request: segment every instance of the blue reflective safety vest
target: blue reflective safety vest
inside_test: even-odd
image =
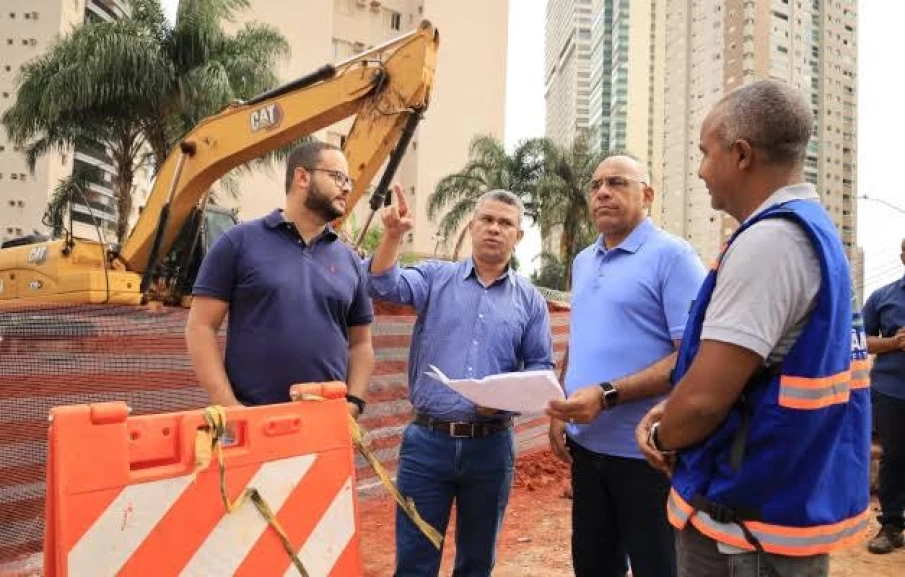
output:
[[[785,218],[794,221],[808,234],[820,261],[821,279],[816,305],[801,335],[780,365],[757,372],[720,427],[705,442],[679,451],[667,506],[670,522],[681,531],[689,521],[702,533],[719,542],[748,550],[755,549],[783,555],[806,556],[828,552],[856,540],[867,526],[869,510],[870,404],[866,340],[857,307],[853,307],[849,266],[836,231],[823,207],[818,202],[794,200],[771,207],[743,224],[730,239],[704,283],[693,306],[680,349],[673,380],[676,385],[689,368],[699,348],[704,317],[714,290],[720,263],[727,247],[746,229],[765,218]]]

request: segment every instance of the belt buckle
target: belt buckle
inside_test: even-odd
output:
[[[474,428],[475,424],[467,422],[452,422],[450,424],[449,435],[453,438],[473,438],[475,430]],[[458,433],[459,427],[461,427],[468,433]]]

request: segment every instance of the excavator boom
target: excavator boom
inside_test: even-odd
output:
[[[353,115],[357,117],[343,147],[355,185],[345,212],[351,212],[403,134],[411,117],[420,115],[427,106],[433,81],[439,38],[437,31],[429,22],[423,21],[417,30],[337,65],[324,67],[312,75],[241,104],[231,106],[221,113],[203,121],[184,137],[162,165],[148,200],[136,225],[119,252],[119,257],[127,270],[140,273],[154,267],[160,256],[167,253],[192,209],[215,181],[232,169],[264,154]],[[153,250],[155,237],[159,235],[157,250]]]

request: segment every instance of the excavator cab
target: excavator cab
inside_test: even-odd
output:
[[[236,211],[217,206],[208,205],[204,207],[195,207],[187,219],[171,250],[161,262],[156,273],[153,286],[157,288],[156,300],[160,300],[166,304],[179,305],[189,296],[203,258],[216,241],[228,230],[239,223]]]

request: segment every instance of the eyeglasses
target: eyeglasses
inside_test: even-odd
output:
[[[354,181],[348,176],[341,171],[312,167],[301,167],[310,172],[314,171],[318,171],[326,173],[332,178],[337,186],[341,189],[348,185],[349,189],[354,187]]]
[[[595,179],[590,181],[588,188],[588,193],[595,193],[601,189],[601,187],[605,187],[610,190],[618,192],[623,191],[629,188],[630,184],[635,183],[640,184],[646,188],[649,184],[643,181],[623,176],[609,176],[601,179]]]

